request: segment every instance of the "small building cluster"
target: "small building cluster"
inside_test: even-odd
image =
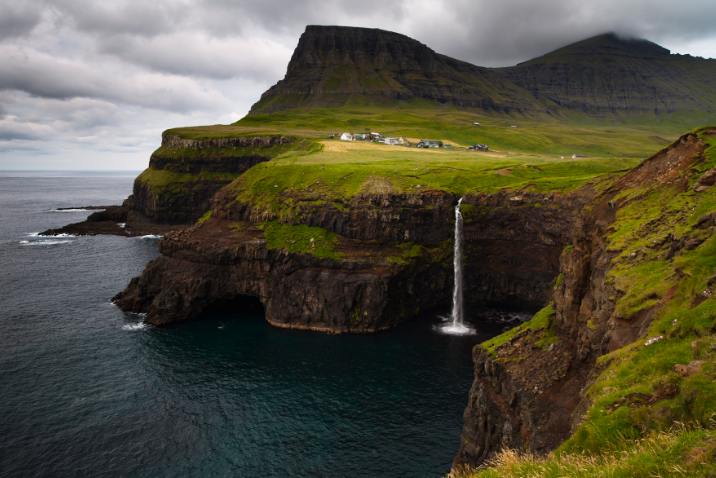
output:
[[[360,141],[375,142],[388,145],[400,145],[409,147],[426,148],[437,148],[452,149],[452,145],[448,144],[443,144],[443,142],[438,140],[426,140],[422,139],[415,145],[411,144],[406,137],[386,137],[378,133],[373,132],[367,133],[351,133],[346,132],[338,134],[329,134],[328,139],[338,139],[344,141]],[[478,144],[467,149],[472,150],[488,151],[488,147],[483,144]]]

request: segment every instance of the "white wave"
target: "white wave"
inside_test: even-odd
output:
[[[48,211],[53,212],[63,212],[61,213],[68,212],[81,212],[92,211],[91,209],[75,208],[71,209],[51,209]]]
[[[20,241],[19,243],[23,245],[34,246],[43,246],[54,245],[65,244],[73,242],[68,240],[41,240],[37,241]]]
[[[40,233],[41,232],[30,232],[32,233],[27,233],[27,236],[30,237],[39,237]]]
[[[137,239],[158,239],[162,237],[164,237],[160,235],[146,235],[142,236],[138,236]]]
[[[139,323],[133,324],[129,324],[122,326],[123,331],[124,330],[133,331],[142,330],[147,328],[147,324],[141,322]]]

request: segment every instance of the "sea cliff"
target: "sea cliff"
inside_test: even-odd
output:
[[[236,191],[228,186],[217,195],[210,219],[186,230],[169,234],[160,240],[161,255],[114,300],[126,310],[148,313],[146,321],[157,324],[194,317],[217,303],[234,301],[243,296],[258,297],[265,306],[267,320],[274,325],[337,332],[369,332],[393,326],[428,309],[447,303],[451,297],[453,208],[458,198],[451,194],[434,191],[416,194],[360,194],[340,206],[308,200],[295,203],[291,222],[280,223],[279,216],[268,214],[253,203],[236,200]],[[548,302],[553,278],[557,275],[558,259],[574,217],[573,210],[585,200],[581,195],[568,196],[501,192],[494,194],[465,196],[467,254],[465,272],[467,302],[474,305],[510,302],[537,309]],[[537,199],[548,204],[533,205]]]
[[[638,352],[650,354],[648,337],[655,334],[660,342],[669,330],[673,347],[702,335],[702,325],[690,324],[674,333],[678,320],[664,319],[679,309],[691,310],[710,297],[710,269],[698,264],[712,238],[713,213],[699,214],[690,211],[713,211],[714,156],[708,145],[716,130],[706,128],[686,135],[609,184],[603,184],[595,198],[579,211],[572,224],[570,245],[560,255],[559,278],[554,286],[553,302],[528,323],[474,348],[475,377],[464,416],[465,423],[455,464],[457,470],[466,465],[476,467],[508,448],[543,455],[570,440],[566,446],[580,447],[588,434],[599,434],[598,429],[579,426],[597,419],[605,402],[611,411],[623,404],[634,408],[622,388],[610,390],[614,397],[605,396],[595,384],[615,378],[608,366],[635,359]],[[660,409],[651,420],[704,418],[693,409],[694,403],[678,409],[679,386],[663,384],[675,364],[665,357],[665,363],[652,362],[653,369],[638,381],[647,382],[644,405]],[[676,255],[683,255],[682,265],[673,264]],[[667,382],[678,382],[675,372]],[[703,317],[710,328],[713,319]],[[672,412],[660,416],[667,407]]]

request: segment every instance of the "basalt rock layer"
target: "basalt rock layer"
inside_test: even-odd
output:
[[[625,270],[650,260],[668,261],[688,244],[692,251],[703,243],[714,223],[711,213],[696,220],[680,210],[663,209],[631,236],[635,240],[652,235],[656,238],[648,243],[654,251],[624,253],[629,243],[621,244],[611,236],[622,226],[617,215],[632,204],[643,201],[654,191],[668,191],[665,201],[680,194],[691,195],[688,186],[698,172],[698,164],[704,161],[705,137],[716,134],[715,129],[705,129],[701,138],[696,134],[687,134],[621,177],[616,176],[582,208],[577,209],[570,231],[570,246],[564,249],[559,260],[560,278],[553,292],[554,309],[548,308],[540,312],[548,326],[517,328],[493,345],[489,343],[474,348],[475,378],[464,415],[464,427],[454,465],[477,467],[506,447],[544,454],[554,449],[571,436],[579,425],[589,404],[584,392],[593,381],[596,359],[602,355],[623,348],[648,333],[650,325],[665,304],[671,300],[685,272],[677,273],[670,279],[675,282],[661,292],[654,291],[634,292],[614,278],[613,269]],[[683,237],[675,237],[670,231],[678,224],[680,228],[689,221],[696,222]],[[709,297],[709,290],[692,300],[696,305]],[[675,393],[658,396],[655,401],[671,398]],[[692,189],[700,192],[702,184],[696,181]],[[707,178],[713,174],[709,171],[701,176]]]
[[[438,190],[416,194],[360,194],[344,202],[340,208],[328,201],[300,200],[292,190],[282,193],[296,201],[291,218],[283,221],[324,230],[339,235],[331,257],[321,257],[315,252],[326,244],[313,244],[312,249],[299,253],[271,245],[273,238],[268,236],[264,224],[279,220],[254,203],[236,200],[234,190],[229,186],[216,195],[211,218],[196,227],[164,236],[159,242],[161,255],[114,300],[125,310],[147,313],[147,322],[160,324],[197,316],[210,307],[245,296],[258,297],[264,305],[267,319],[273,325],[336,332],[369,332],[393,326],[429,308],[449,303],[452,293],[452,239],[454,231],[454,206],[458,198]],[[466,214],[465,236],[468,242],[464,287],[468,304],[516,303],[537,309],[548,302],[553,278],[557,275],[559,255],[567,240],[577,211],[590,196],[588,189],[567,198],[556,194],[504,191],[489,195],[467,195],[462,199]],[[418,253],[406,254],[406,247],[421,249]]]
[[[575,111],[597,117],[614,113],[621,116],[669,113],[680,110],[716,113],[716,86],[713,81],[716,70],[716,60],[677,55],[649,41],[623,38],[613,34],[605,34],[570,45],[538,58],[513,67],[483,68],[436,53],[426,45],[401,34],[375,29],[329,26],[307,26],[292,56],[285,78],[265,92],[249,114],[269,113],[297,107],[335,107],[356,96],[370,99],[377,104],[420,98],[486,112],[514,112],[535,117],[566,116]]]
[[[135,179],[132,197],[128,198],[125,205],[154,222],[166,224],[190,224],[194,222],[209,210],[214,196],[220,189],[257,164],[270,160],[272,156],[271,152],[263,153],[274,147],[290,143],[291,139],[279,136],[221,138],[204,140],[188,139],[165,132],[162,136],[162,146],[151,155],[148,169]]]
[[[257,164],[268,161],[293,145],[295,138],[280,136],[244,136],[198,139],[186,138],[165,131],[162,135],[162,145],[151,155],[148,168],[134,180],[132,194],[119,206],[110,206],[103,212],[94,213],[85,221],[46,231],[42,235],[70,234],[81,235],[111,234],[133,236],[151,234],[161,234],[189,227],[210,210],[214,196],[218,191]]]

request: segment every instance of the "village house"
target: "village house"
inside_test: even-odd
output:
[[[351,141],[353,140],[353,136],[349,133],[342,133],[340,139],[346,141]]]
[[[398,139],[397,139],[393,137],[387,137],[386,139],[385,137],[384,143],[387,145],[398,145],[399,143]]]
[[[418,147],[423,148],[439,148],[443,146],[443,145],[442,141],[428,140],[420,140],[419,144],[418,142]]]

